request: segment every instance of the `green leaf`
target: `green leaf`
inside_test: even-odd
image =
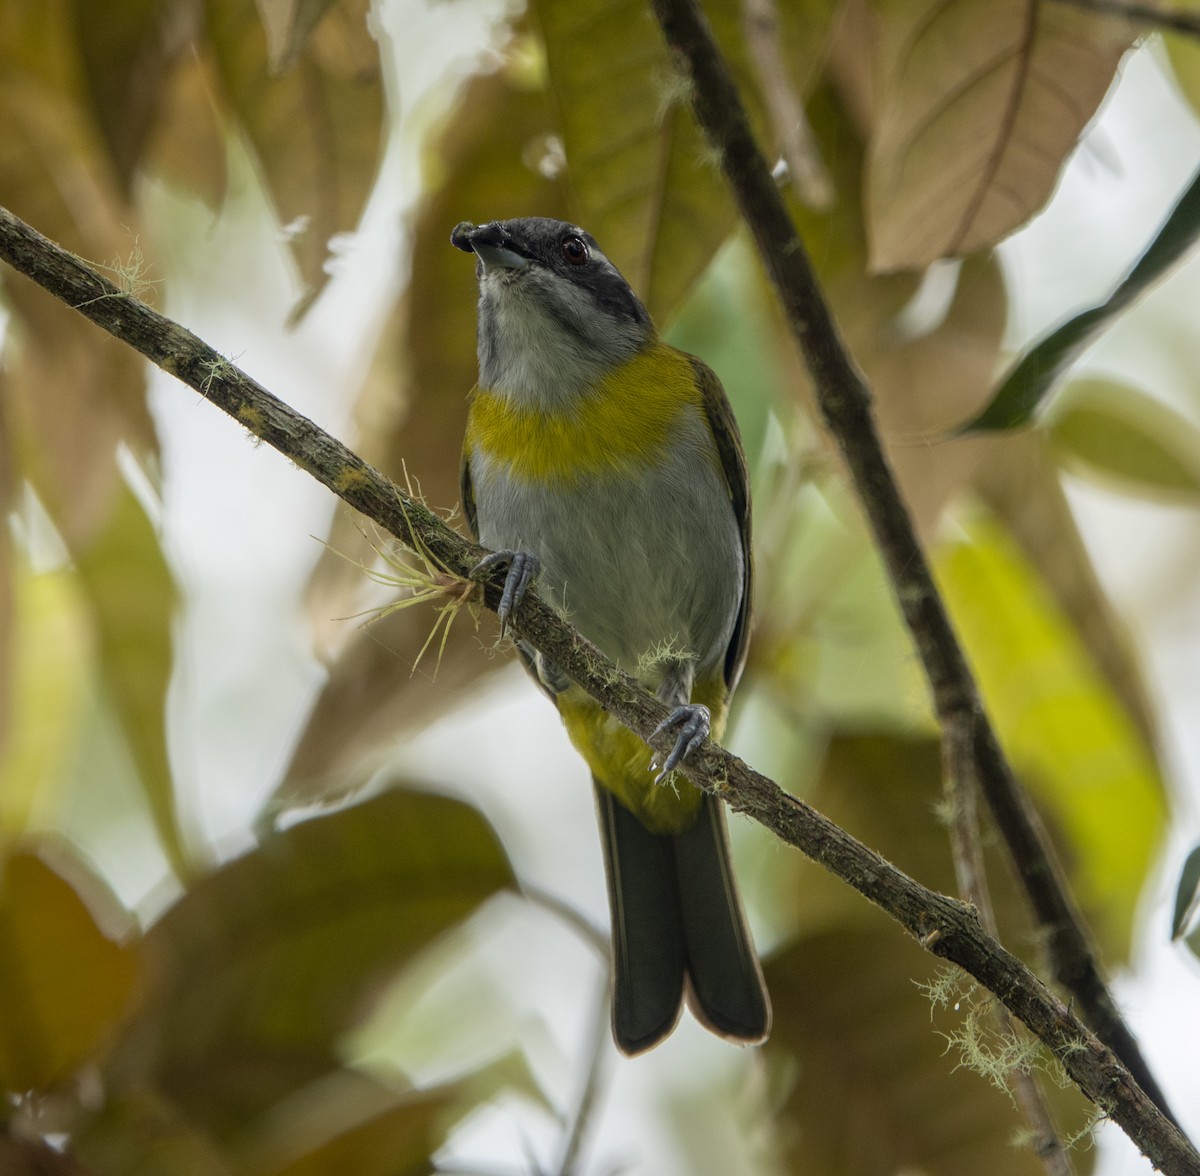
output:
[[[669,318],[735,225],[735,211],[722,177],[686,104],[686,90],[676,74],[661,35],[642,0],[536,0],[531,9],[544,40],[551,87],[557,101],[558,123],[581,224],[596,238],[661,324]],[[707,6],[706,13],[736,70],[741,59],[737,4],[726,0]]]
[[[0,1008],[0,1087],[13,1093],[42,1089],[78,1070],[111,1034],[130,997],[137,969],[136,956],[103,932],[82,897],[65,878],[33,852],[15,852],[4,861],[0,893]],[[72,861],[69,868],[89,897],[113,909],[114,903],[97,879],[88,877],[80,863]]]
[[[1200,431],[1184,417],[1134,387],[1115,380],[1094,377],[1074,381],[1063,390],[1046,424],[1052,444],[1067,466],[1152,497],[1196,501],[1200,494]]]
[[[178,814],[166,738],[166,699],[173,663],[172,630],[177,593],[153,526],[130,490],[122,484],[111,515],[96,541],[76,555],[76,565],[91,606],[103,677],[130,750],[160,841],[171,865],[182,878],[191,870]]]
[[[960,428],[959,433],[1009,429],[1028,424],[1041,403],[1073,362],[1110,323],[1156,282],[1189,250],[1200,229],[1200,174],[1198,172],[1141,256],[1106,301],[1071,318],[1035,343],[1008,372],[983,412]]]
[[[1077,895],[1094,916],[1105,941],[1124,953],[1139,894],[1161,838],[1164,818],[1163,786],[1153,755],[1082,642],[1071,621],[1038,578],[1006,531],[992,518],[980,518],[966,524],[966,538],[945,544],[934,553],[937,577],[978,678],[983,697],[1014,768],[1048,814],[1066,844]]]
[[[1200,845],[1189,853],[1181,872],[1175,902],[1171,934],[1172,939],[1179,939],[1184,935],[1197,910],[1197,905],[1200,901]]]
[[[156,1084],[197,1123],[226,1138],[287,1096],[340,1067],[338,1039],[366,1016],[388,980],[415,954],[514,880],[507,860],[481,815],[464,804],[437,796],[397,791],[289,828],[195,885],[145,935],[146,972],[153,978],[139,1022],[133,1026],[109,1075],[120,1086]]]

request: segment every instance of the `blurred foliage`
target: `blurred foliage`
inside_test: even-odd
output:
[[[509,1087],[542,1094],[567,1126],[587,1062],[570,1054],[555,1071],[476,1058],[416,1090],[397,1066],[370,1070],[349,1058],[398,981],[446,972],[435,945],[465,942],[467,920],[516,883],[504,847],[474,807],[399,787],[287,826],[289,809],[350,798],[393,762],[396,741],[447,714],[507,658],[481,655],[495,628],[455,628],[433,681],[411,671],[433,618],[405,609],[352,632],[329,623],[363,607],[361,561],[375,558],[356,521],[337,515],[308,587],[307,616],[328,675],[273,787],[270,815],[285,826],[221,865],[180,798],[181,763],[166,723],[180,597],[158,521],[161,459],[141,361],[23,280],[4,271],[5,352],[0,377],[0,495],[11,524],[0,536],[0,1068],[10,1097],[0,1168],[147,1176],[429,1172],[456,1124]],[[993,246],[1042,207],[1132,40],[1128,23],[1069,7],[990,0],[797,0],[780,5],[780,49],[834,203],[813,211],[779,175],[845,339],[872,384],[885,443],[1010,756],[1038,805],[1110,962],[1124,958],[1167,817],[1151,708],[1126,633],[1100,588],[1059,481],[1064,468],[1125,492],[1195,506],[1200,477],[1197,423],[1131,381],[1075,377],[1027,431],[953,436],[995,399],[1009,297]],[[831,444],[818,427],[810,384],[645,5],[631,0],[534,0],[498,19],[494,48],[437,91],[418,122],[421,180],[406,221],[408,280],[359,373],[352,423],[363,456],[443,510],[454,507],[466,392],[474,378],[474,278],[446,239],[454,222],[536,213],[582,222],[620,263],[674,344],[699,353],[723,376],[741,422],[757,495],[758,621],[735,731],[747,754],[926,884],[953,890],[935,731],[916,656]],[[330,250],[360,222],[389,136],[387,15],[408,31],[436,10],[411,0],[134,0],[4,0],[0,19],[0,200],[146,299],[163,297],[145,223],[149,185],[222,215],[232,151],[249,155],[295,270],[295,319],[328,287]],[[777,1025],[765,1055],[777,1089],[758,1089],[743,1059],[736,1074],[772,1137],[763,1171],[994,1173],[1037,1171],[1032,1153],[1008,1145],[1022,1125],[1012,1103],[944,1047],[979,1027],[983,996],[962,988],[944,1008],[913,983],[946,987],[927,957],[864,902],[810,863],[762,852],[744,873],[750,905],[769,909],[780,944],[767,965]],[[163,886],[135,917],[114,901],[110,880],[61,834],[109,808],[129,859],[153,863]],[[782,138],[760,87],[781,84],[751,58],[738,0],[705,4],[768,148]],[[1037,967],[1039,943],[989,831],[986,852],[1003,939]],[[1181,878],[1174,929],[1194,947],[1195,854]],[[1197,48],[1175,37],[1167,48],[1181,88],[1196,100]],[[1069,1132],[1086,1116],[1074,1093],[1051,1089],[1055,1113]],[[1081,341],[1059,335],[1049,372],[1063,376]],[[541,1020],[515,1046],[532,1057],[546,1033]],[[721,1170],[694,1147],[691,1171]]]
[[[1027,351],[1002,381],[984,411],[962,428],[967,431],[1013,428],[1027,423],[1057,382],[1100,332],[1123,313],[1190,250],[1200,230],[1200,174],[1194,178],[1130,270],[1104,302],[1078,314],[1058,326]],[[1135,423],[1149,412],[1144,404],[1128,413]]]

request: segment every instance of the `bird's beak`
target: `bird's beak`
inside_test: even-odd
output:
[[[485,271],[498,270],[520,270],[530,265],[530,259],[504,230],[500,222],[493,222],[477,227],[467,221],[456,226],[451,235],[451,243],[460,250],[475,253]]]

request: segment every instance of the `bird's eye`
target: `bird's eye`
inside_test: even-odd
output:
[[[569,236],[564,239],[561,246],[563,256],[570,265],[580,267],[588,263],[589,257],[589,251],[584,241],[579,236]]]

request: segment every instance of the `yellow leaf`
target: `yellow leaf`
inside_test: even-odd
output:
[[[936,574],[978,677],[983,696],[1016,772],[1051,817],[1069,849],[1076,893],[1095,917],[1106,942],[1125,952],[1136,903],[1162,836],[1164,816],[1163,786],[1154,758],[1082,642],[1071,621],[1030,568],[1008,534],[994,519],[970,522],[967,539],[947,544],[935,553]]]
[[[12,641],[0,641],[0,647],[11,659],[6,676],[12,691],[6,738],[0,741],[0,835],[18,836],[43,823],[57,801],[56,790],[75,750],[85,701],[91,654],[86,609],[77,581],[70,572],[60,570],[36,575],[20,567],[9,583],[13,590]]]
[[[882,271],[923,266],[938,258],[972,253],[996,243],[1030,217],[1049,197],[1065,160],[1109,88],[1121,57],[1134,41],[1133,26],[1121,20],[1039,0],[885,0],[879,5],[881,46],[878,116],[871,143],[867,202],[873,267]]]
[[[130,995],[136,970],[134,955],[103,933],[77,891],[34,852],[17,852],[5,859],[0,890],[0,1004],[5,1010],[0,1022],[0,1084],[9,1091],[37,1090],[66,1077],[83,1065],[112,1033]],[[89,888],[98,897],[99,883],[89,879]]]

